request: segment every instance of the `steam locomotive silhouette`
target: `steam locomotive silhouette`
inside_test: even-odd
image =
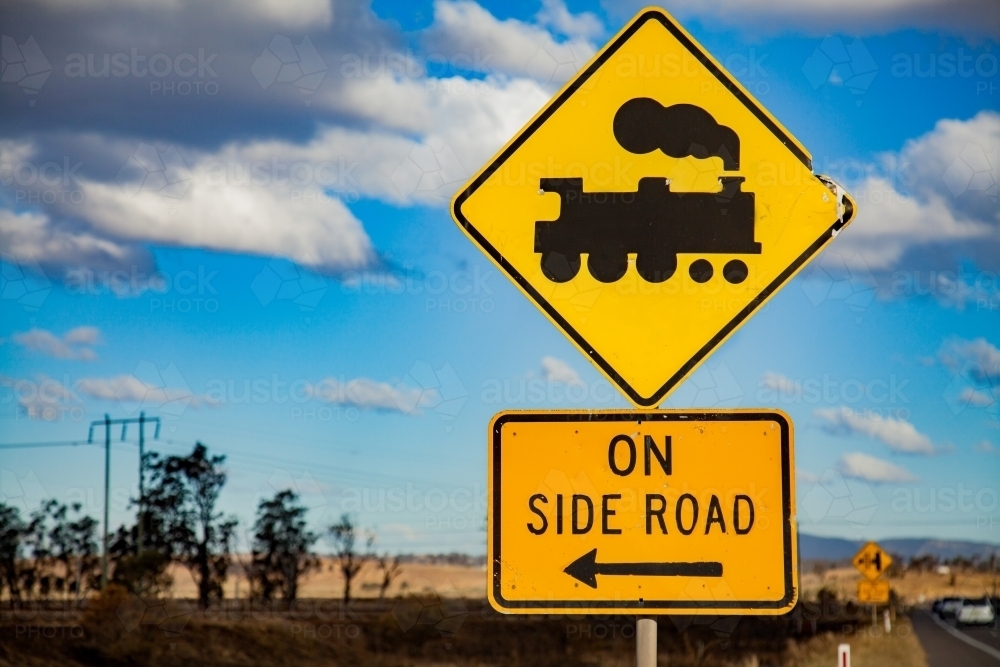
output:
[[[637,192],[584,192],[582,178],[540,178],[540,190],[560,194],[560,217],[554,221],[536,221],[534,251],[541,254],[542,273],[550,280],[561,283],[573,279],[580,270],[582,254],[588,254],[587,268],[595,279],[609,284],[622,278],[628,269],[628,254],[636,253],[636,269],[642,278],[655,284],[669,279],[677,269],[677,253],[761,254],[761,244],[754,240],[755,194],[742,192],[743,176],[720,176],[721,192],[712,193],[673,192],[665,176],[649,176],[639,179]],[[635,98],[622,105],[615,116],[613,129],[617,142],[629,152],[643,154],[658,149],[672,157],[722,157],[725,171],[739,170],[739,138],[732,129],[718,124],[706,110],[686,103],[665,107],[650,98]],[[735,285],[746,279],[749,271],[744,261],[734,258],[723,267],[723,277]],[[689,272],[695,282],[707,282],[715,272],[710,261],[700,258],[692,263]]]

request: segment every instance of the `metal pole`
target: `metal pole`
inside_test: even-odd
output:
[[[136,550],[137,556],[141,556],[144,545],[144,525],[145,519],[144,494],[144,477],[143,473],[144,457],[144,427],[145,419],[144,412],[140,412],[139,421],[139,519],[137,529],[137,545]]]
[[[105,438],[105,478],[104,511],[103,543],[102,558],[101,589],[105,591],[108,580],[108,530],[109,526],[110,464],[110,428],[111,422],[109,414],[105,414],[104,420],[106,437]]]
[[[637,617],[636,626],[636,663],[637,667],[656,667],[657,663],[657,623],[655,619],[650,617]]]

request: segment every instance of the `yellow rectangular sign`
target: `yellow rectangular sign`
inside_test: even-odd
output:
[[[883,580],[877,580],[873,581],[865,579],[858,582],[857,594],[859,602],[872,604],[888,603],[890,599],[890,586],[888,582]]]
[[[794,478],[793,428],[790,417],[779,411],[631,411],[501,412],[490,422],[489,464],[488,595],[493,608],[506,613],[606,613],[610,610],[640,610],[644,613],[701,614],[782,614],[792,610],[798,595]]]

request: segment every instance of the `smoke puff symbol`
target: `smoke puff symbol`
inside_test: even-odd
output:
[[[667,107],[650,98],[635,98],[623,104],[616,113],[613,123],[614,136],[622,147],[632,153],[643,154],[659,149],[665,154],[678,159],[690,156],[701,159],[714,156],[722,158],[725,170],[739,170],[740,141],[735,131],[718,123],[711,114],[696,105],[678,104]]]

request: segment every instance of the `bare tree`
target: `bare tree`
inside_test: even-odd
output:
[[[380,599],[384,598],[388,589],[396,578],[402,574],[400,567],[399,556],[392,556],[385,554],[376,559],[381,575],[380,590],[379,595]]]
[[[365,551],[363,552],[358,551],[357,543],[360,531],[352,521],[349,515],[345,513],[341,517],[339,523],[330,526],[328,533],[335,547],[334,555],[337,561],[337,565],[344,579],[344,604],[350,602],[350,598],[352,581],[368,561],[372,559],[371,549],[374,542],[374,535],[367,533]]]

